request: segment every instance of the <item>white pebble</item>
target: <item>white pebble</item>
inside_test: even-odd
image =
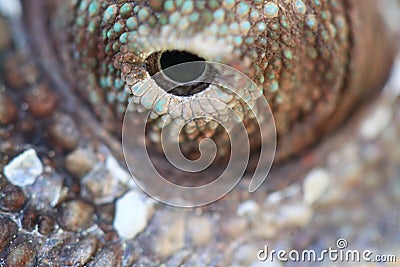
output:
[[[309,205],[303,204],[298,203],[294,204],[282,205],[279,209],[279,211],[276,219],[280,227],[286,228],[297,227],[303,227],[308,226],[313,216],[313,212]]]
[[[331,182],[331,178],[328,172],[325,170],[321,168],[316,168],[312,170],[306,175],[303,185],[304,199],[305,202],[309,204],[313,204],[321,198],[328,188]]]
[[[278,204],[286,199],[290,199],[295,198],[301,193],[301,189],[299,185],[295,184],[292,185],[283,189],[282,190],[273,192],[267,196],[265,203],[268,205],[274,204]]]
[[[6,0],[0,0],[0,13],[8,17],[20,17],[20,16],[22,13],[22,9],[21,2],[18,0],[12,0],[14,1]]]
[[[135,191],[130,191],[116,201],[116,210],[113,225],[121,238],[128,239],[132,239],[146,227],[151,213],[152,208],[149,204],[144,201],[139,193]]]
[[[397,58],[394,63],[392,70],[392,72],[388,81],[385,88],[388,92],[390,97],[393,96],[395,97],[400,96],[400,54],[398,54]]]
[[[36,181],[37,177],[43,173],[43,166],[34,149],[29,149],[24,152],[16,157],[4,167],[4,173],[10,183],[16,186],[24,187],[32,184]]]
[[[113,156],[109,155],[106,160],[105,164],[106,168],[113,177],[117,179],[122,183],[132,188],[137,188],[136,184],[133,180],[131,176],[118,162]]]
[[[259,207],[257,203],[253,200],[247,200],[239,205],[237,209],[237,215],[239,216],[252,215],[256,214],[259,210]]]
[[[370,114],[362,124],[360,130],[361,137],[365,139],[366,140],[373,140],[377,138],[385,128],[387,128],[391,120],[392,116],[392,111],[389,107],[385,106],[379,106]]]

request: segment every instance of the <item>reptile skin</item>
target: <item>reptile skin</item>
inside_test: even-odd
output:
[[[58,60],[47,65],[57,69],[60,80],[74,88],[89,105],[108,132],[120,133],[122,117],[129,100],[134,100],[136,110],[157,108],[152,117],[152,131],[157,132],[165,115],[183,100],[190,98],[193,106],[199,97],[211,97],[219,99],[241,114],[252,140],[254,128],[248,109],[234,94],[216,86],[185,88],[167,93],[158,85],[142,90],[139,85],[141,81],[163,69],[162,64],[171,65],[174,61],[183,62],[195,59],[219,62],[232,66],[245,73],[261,88],[273,111],[278,137],[277,162],[303,151],[341,123],[356,106],[380,88],[386,79],[392,60],[394,52],[388,31],[380,31],[385,26],[378,9],[380,1],[369,0],[360,2],[355,0],[330,1],[324,0],[246,1],[102,1],[98,0],[62,1],[25,1],[29,25],[33,25],[32,38],[36,40],[36,48],[45,60]],[[223,144],[224,138],[215,122],[197,121],[186,127],[182,137],[183,149],[191,150],[195,143],[208,136]],[[155,108],[154,98],[166,94],[168,100]],[[214,108],[208,103],[196,103],[206,111]],[[176,119],[183,118],[190,108],[172,116]],[[374,62],[374,68],[370,68],[368,62]],[[249,98],[257,98],[249,92]],[[64,63],[61,69],[58,62]]]

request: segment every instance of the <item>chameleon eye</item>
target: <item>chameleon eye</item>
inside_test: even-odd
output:
[[[200,77],[211,75],[206,65],[200,63],[209,61],[223,63],[245,73],[258,87],[269,104],[274,115],[278,138],[277,161],[283,161],[304,152],[338,127],[351,115],[353,110],[381,88],[387,77],[395,52],[392,33],[380,11],[381,1],[365,0],[362,5],[355,1],[321,1],[299,0],[295,1],[220,1],[220,6],[214,1],[190,2],[184,5],[181,1],[73,1],[69,4],[58,6],[51,19],[55,46],[69,67],[67,71],[79,93],[91,106],[98,119],[108,126],[110,130],[120,134],[121,122],[129,102],[134,101],[134,108],[141,111],[154,109],[157,96],[168,95],[164,103],[157,106],[156,112],[152,113],[152,129],[159,129],[159,125],[176,105],[188,99],[192,100],[196,108],[213,109],[212,105],[198,101],[197,97],[216,98],[236,111],[251,135],[253,118],[240,99],[218,86],[195,82],[180,86],[166,92],[169,85],[192,81]],[[192,123],[186,130],[185,142],[191,146],[205,136],[211,136],[222,140],[216,125],[205,121]],[[167,69],[180,63],[200,62],[194,69],[184,68],[172,73]],[[160,72],[164,76],[146,89],[139,86],[144,81]],[[247,92],[246,98],[254,103],[260,95]],[[40,9],[27,2],[26,8],[38,12],[37,17],[41,17]],[[191,107],[179,113],[183,117],[191,112]],[[32,36],[43,36],[34,31]],[[67,33],[64,29],[65,25],[70,28]]]
[[[175,84],[169,92],[170,93],[177,96],[188,96],[193,95],[202,91],[208,87],[208,84],[204,83],[193,83],[186,85],[180,85],[183,83],[188,83],[200,78],[206,71],[206,64],[204,63],[205,59],[188,52],[175,50],[170,50],[162,52],[155,52],[148,57],[145,62],[148,73],[153,76],[160,72],[162,73],[163,79],[157,79],[156,81],[159,86],[165,90],[165,84],[166,80],[171,83]],[[197,64],[184,64],[182,63],[195,62]],[[174,69],[170,67],[175,66]]]

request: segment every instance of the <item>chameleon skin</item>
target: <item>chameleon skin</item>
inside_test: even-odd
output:
[[[274,114],[278,137],[277,162],[304,150],[341,123],[358,104],[367,98],[382,85],[390,68],[393,51],[387,33],[380,30],[384,25],[376,8],[378,1],[369,0],[361,2],[354,0],[333,0],[237,1],[230,0],[214,1],[115,1],[90,0],[42,1],[44,10],[49,10],[54,49],[66,66],[63,70],[63,76],[72,83],[82,97],[89,103],[97,117],[110,132],[118,133],[128,101],[133,100],[137,110],[154,108],[154,98],[167,93],[158,85],[140,91],[139,83],[160,69],[158,62],[159,56],[168,51],[184,51],[210,61],[220,62],[234,67],[248,75],[262,90],[269,103]],[[194,94],[186,95],[169,94],[169,100],[157,107],[153,115],[152,129],[157,132],[164,116],[180,102],[189,97],[193,104],[198,97],[213,97],[221,100],[243,114],[243,120],[252,136],[252,119],[249,112],[239,99],[222,88],[210,87]],[[223,140],[218,134],[218,126],[211,122],[199,121],[185,128],[184,140],[197,142],[207,135]],[[368,54],[369,60],[375,64],[373,72],[363,56]],[[34,9],[30,1],[25,1],[26,10]],[[188,110],[184,110],[173,118],[183,118]],[[213,107],[201,102],[200,107],[206,110]],[[256,97],[249,92],[250,99]]]

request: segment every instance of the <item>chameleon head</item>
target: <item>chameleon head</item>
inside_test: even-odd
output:
[[[246,74],[262,90],[262,94],[247,92],[251,101],[256,101],[260,96],[267,99],[274,115],[279,140],[277,159],[280,160],[303,150],[333,128],[340,124],[353,107],[381,85],[386,77],[393,55],[388,36],[375,6],[378,1],[368,0],[362,6],[351,0],[270,0],[240,1],[230,0],[190,1],[129,1],[81,0],[77,1],[60,1],[59,12],[63,13],[64,21],[56,20],[54,34],[62,55],[69,62],[75,62],[69,70],[79,91],[91,105],[97,115],[110,130],[121,129],[115,125],[115,117],[122,118],[129,101],[133,101],[133,108],[139,110],[153,109],[151,128],[156,133],[165,115],[170,114],[174,107],[187,100],[194,104],[199,97],[219,99],[237,112],[251,135],[254,131],[252,115],[235,93],[218,86],[201,83],[180,86],[166,92],[162,82],[156,81],[150,86],[143,88],[141,83],[160,71],[169,82],[179,82],[179,78],[168,74],[167,68],[178,63],[198,61],[197,68],[182,73],[190,80],[208,74],[207,65],[200,62],[212,61],[227,64]],[[225,140],[214,121],[198,120],[185,126],[182,138],[188,144],[212,136],[219,140]],[[378,68],[372,70],[361,57],[366,53]],[[167,95],[166,101],[156,106],[155,99],[161,95]],[[172,119],[184,118],[186,111],[181,109]],[[213,108],[209,104],[201,103],[200,108]],[[66,26],[70,28],[67,34],[59,29]]]

